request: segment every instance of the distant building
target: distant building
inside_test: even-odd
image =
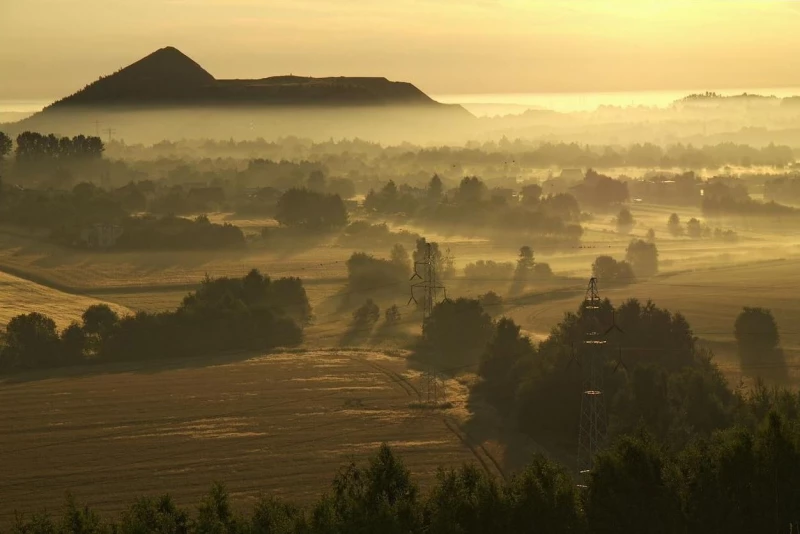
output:
[[[99,223],[81,230],[81,241],[87,248],[109,248],[114,246],[119,238],[123,233],[122,227],[116,225]]]

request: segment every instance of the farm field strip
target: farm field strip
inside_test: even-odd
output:
[[[338,467],[352,459],[363,460],[374,452],[380,442],[386,441],[400,452],[411,469],[425,483],[431,481],[436,465],[456,465],[476,458],[471,448],[455,437],[439,415],[409,407],[418,397],[413,372],[407,371],[404,359],[359,351],[297,352],[265,355],[238,362],[176,369],[103,373],[103,369],[88,368],[89,375],[26,381],[22,377],[3,384],[0,390],[0,416],[7,430],[0,438],[0,469],[4,474],[0,489],[4,497],[0,506],[0,523],[12,520],[14,509],[30,511],[60,507],[66,489],[103,512],[117,511],[139,495],[170,491],[183,504],[194,504],[214,479],[224,481],[243,506],[263,491],[305,501],[315,497],[327,486]]]

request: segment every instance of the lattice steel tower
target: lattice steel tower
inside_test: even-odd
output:
[[[594,466],[595,455],[604,443],[607,427],[605,402],[603,392],[603,376],[605,360],[606,342],[600,328],[601,301],[597,290],[597,280],[593,276],[590,280],[586,293],[583,317],[587,327],[583,342],[582,354],[584,377],[584,389],[581,400],[581,411],[579,431],[578,469],[581,474],[587,474]]]
[[[432,249],[431,243],[426,243],[425,257],[423,261],[415,261],[414,268],[414,274],[410,280],[420,279],[420,281],[411,285],[411,297],[408,302],[418,302],[415,295],[414,290],[419,287],[423,290],[422,301],[422,336],[426,339],[426,326],[427,320],[431,315],[435,306],[438,302],[438,292],[443,292],[446,299],[446,290],[444,286],[439,284],[437,279],[436,262]],[[440,395],[444,400],[445,394],[444,388],[439,386],[440,378],[436,364],[437,360],[434,355],[425,374],[427,401],[438,405]]]

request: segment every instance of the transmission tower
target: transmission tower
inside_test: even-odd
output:
[[[438,300],[438,293],[442,292],[446,296],[446,288],[438,283],[436,268],[436,259],[433,254],[431,243],[426,243],[425,255],[423,261],[414,261],[414,273],[410,280],[420,279],[411,285],[411,296],[409,300],[418,303],[414,290],[423,290],[422,301],[422,336],[426,338],[427,320],[431,315]],[[436,358],[432,357],[425,375],[427,401],[438,405],[440,395],[444,400],[445,394],[444,388],[439,387],[440,378],[436,364]]]
[[[582,393],[578,454],[578,469],[581,474],[586,474],[593,469],[595,456],[605,440],[607,426],[605,403],[603,393],[603,375],[605,360],[606,341],[603,333],[599,332],[601,302],[597,287],[597,280],[593,276],[590,280],[586,293],[583,317],[588,327],[583,340],[583,365],[585,389]]]

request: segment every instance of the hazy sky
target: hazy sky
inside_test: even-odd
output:
[[[327,0],[0,0],[0,99],[38,99],[64,95],[163,46],[173,45],[192,57],[216,77],[263,77],[276,74],[381,76],[412,82],[428,93],[470,93],[647,90],[800,86],[800,0],[779,2],[768,0]]]

